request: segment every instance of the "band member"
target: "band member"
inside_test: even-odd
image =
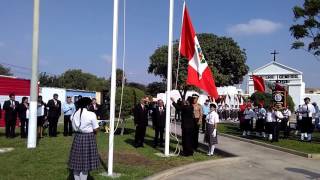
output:
[[[49,100],[47,105],[48,109],[48,113],[49,129],[49,136],[52,137],[56,137],[57,135],[57,126],[58,120],[61,115],[61,101],[58,100],[58,94],[54,94],[53,97],[53,99]]]
[[[96,102],[96,98],[92,98],[92,102],[90,106],[89,107],[89,111],[90,111],[94,112],[97,116],[98,119],[102,118],[101,117],[101,110],[100,105]]]
[[[15,101],[15,94],[11,93],[9,96],[10,99],[4,102],[3,109],[5,112],[5,133],[7,138],[11,137],[12,138],[16,137],[15,136],[15,130],[17,115],[19,102],[17,101]]]
[[[212,156],[214,154],[215,146],[218,142],[217,135],[217,125],[219,121],[219,117],[217,112],[216,111],[217,107],[216,104],[210,104],[210,111],[206,118],[206,127],[205,140],[208,144],[208,156]]]
[[[291,115],[291,111],[287,108],[289,107],[287,105],[283,110],[283,118],[280,124],[280,130],[282,130],[284,134],[283,135],[283,136],[285,139],[289,137],[290,128],[289,124],[289,120]]]
[[[175,118],[177,121],[181,121],[181,111],[177,109],[175,111]],[[182,105],[182,101],[180,97],[177,102],[178,105]]]
[[[202,133],[205,133],[206,127],[205,129],[206,121],[206,117],[209,113],[210,111],[210,107],[209,103],[210,101],[211,100],[207,99],[202,107],[203,114],[202,121]]]
[[[37,120],[38,136],[39,138],[43,138],[43,126],[46,120],[47,116],[47,108],[45,103],[43,102],[42,97],[43,96],[38,96],[37,113]]]
[[[281,111],[277,110],[276,110],[271,106],[268,108],[266,120],[267,122],[267,132],[269,136],[268,140],[269,139],[272,142],[278,142],[279,134],[279,124],[283,118],[283,115]]]
[[[160,143],[160,147],[163,147],[163,141],[164,143],[163,136],[165,127],[166,117],[166,112],[163,101],[162,100],[158,100],[157,105],[153,111],[152,110],[152,115],[153,125],[155,132],[154,143],[154,147],[156,147],[158,146],[158,142]]]
[[[295,112],[296,116],[296,128],[295,135],[298,135],[299,130],[301,133],[301,125],[302,119],[302,115],[301,111],[302,113],[301,105],[299,105]]]
[[[63,135],[65,136],[70,135],[68,136],[72,136],[72,123],[70,119],[71,116],[76,110],[74,103],[73,104],[72,100],[70,96],[67,97],[67,102],[63,105],[64,119],[64,130]]]
[[[22,100],[21,104],[19,104],[18,109],[18,113],[20,121],[20,132],[21,138],[26,138],[28,133],[28,121],[29,117],[27,116],[29,116],[28,112],[29,106],[28,99],[27,97],[23,97]]]
[[[135,138],[135,146],[136,148],[141,147],[143,147],[146,130],[146,128],[148,125],[148,110],[149,112],[148,105],[149,101],[147,97],[145,97],[141,99],[139,104],[136,105],[133,110],[134,118],[134,123],[136,127]]]
[[[256,129],[257,136],[263,135],[261,136],[264,137],[265,137],[265,125],[266,121],[265,120],[267,111],[266,113],[266,110],[264,108],[262,103],[261,102],[258,106],[257,114]]]
[[[307,97],[303,99],[305,100],[303,101],[306,103],[302,105],[300,113],[302,114],[301,129],[301,139],[302,141],[305,140],[306,137],[308,142],[309,140],[309,143],[312,139],[312,133],[314,129],[312,122],[312,119],[314,115],[315,111],[314,107],[311,103],[310,105],[310,99],[311,98]]]
[[[247,136],[247,135],[249,136],[253,128],[253,117],[254,119],[256,115],[255,113],[252,109],[252,107],[251,103],[248,103],[246,106],[246,108],[243,113],[244,115],[244,127],[243,136]]]
[[[185,156],[189,156],[193,155],[194,149],[194,137],[197,125],[197,122],[194,121],[194,112],[193,99],[190,95],[187,99],[187,101],[183,101],[182,104],[183,105],[177,105],[179,104],[175,103],[173,98],[171,98],[172,102],[173,102],[173,106],[181,111],[181,123],[182,137],[183,155]]]
[[[193,96],[194,115],[194,120],[196,123],[196,127],[194,133],[195,133],[194,137],[194,141],[193,146],[195,151],[198,147],[199,131],[199,130],[202,119],[203,114],[202,110],[202,106],[198,103],[198,100],[199,96],[195,94]]]

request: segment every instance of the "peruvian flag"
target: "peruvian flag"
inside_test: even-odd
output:
[[[254,90],[257,91],[261,92],[265,92],[265,86],[264,79],[262,77],[254,75],[252,75],[252,77],[254,85]]]
[[[199,43],[188,12],[186,5],[184,3],[183,17],[182,28],[179,47],[179,53],[183,56],[188,59],[188,71],[187,84],[196,86],[201,89],[205,91],[212,97],[215,99],[218,99],[218,93],[215,84],[214,78],[204,56]]]

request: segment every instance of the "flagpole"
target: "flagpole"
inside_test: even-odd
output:
[[[165,156],[169,156],[169,152],[170,136],[170,115],[171,115],[170,111],[171,105],[171,98],[170,100],[171,95],[171,91],[172,75],[172,51],[173,31],[173,26],[174,0],[170,0],[169,20],[169,32],[168,51],[168,60],[167,79],[167,86],[166,105],[166,128],[165,139]]]
[[[118,0],[114,0],[113,19],[113,35],[112,56],[112,68],[111,83],[111,87],[110,108],[110,124],[109,141],[108,162],[108,176],[113,176],[113,156],[114,136],[114,130],[115,110],[115,105],[116,85],[116,76],[117,56],[118,35],[118,7],[119,3]]]
[[[39,12],[40,0],[34,0],[34,4],[33,29],[33,37],[32,58],[32,74],[30,88],[30,99],[29,114],[28,131],[27,148],[36,148],[37,130],[37,109],[38,87],[38,66],[39,44]]]

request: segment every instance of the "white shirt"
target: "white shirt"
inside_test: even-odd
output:
[[[256,113],[251,109],[245,109],[244,114],[244,116],[245,114],[244,119],[251,119],[256,117]]]
[[[91,112],[84,108],[82,113],[81,116],[81,120],[80,117],[80,109],[75,113],[71,116],[72,123],[73,129],[77,132],[88,133],[92,133],[94,129],[96,129],[99,127],[96,115],[94,112]]]
[[[266,118],[266,122],[276,122],[283,118],[283,114],[279,111],[271,111],[273,112],[268,111],[267,114]],[[281,119],[278,119],[279,118]]]
[[[314,112],[315,114],[315,109],[313,105],[311,104],[303,104],[301,107],[301,108],[302,117],[313,117]]]
[[[206,122],[210,124],[214,124],[219,122],[219,116],[217,112],[213,111],[211,111],[206,117]]]
[[[287,109],[283,111],[283,114],[284,118],[289,118],[291,115],[291,111],[288,109]]]

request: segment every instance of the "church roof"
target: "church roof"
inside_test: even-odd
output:
[[[271,62],[261,67],[256,69],[249,74],[253,74],[271,74],[297,74],[301,75],[303,74],[302,72],[290,67],[284,65],[274,61]]]

